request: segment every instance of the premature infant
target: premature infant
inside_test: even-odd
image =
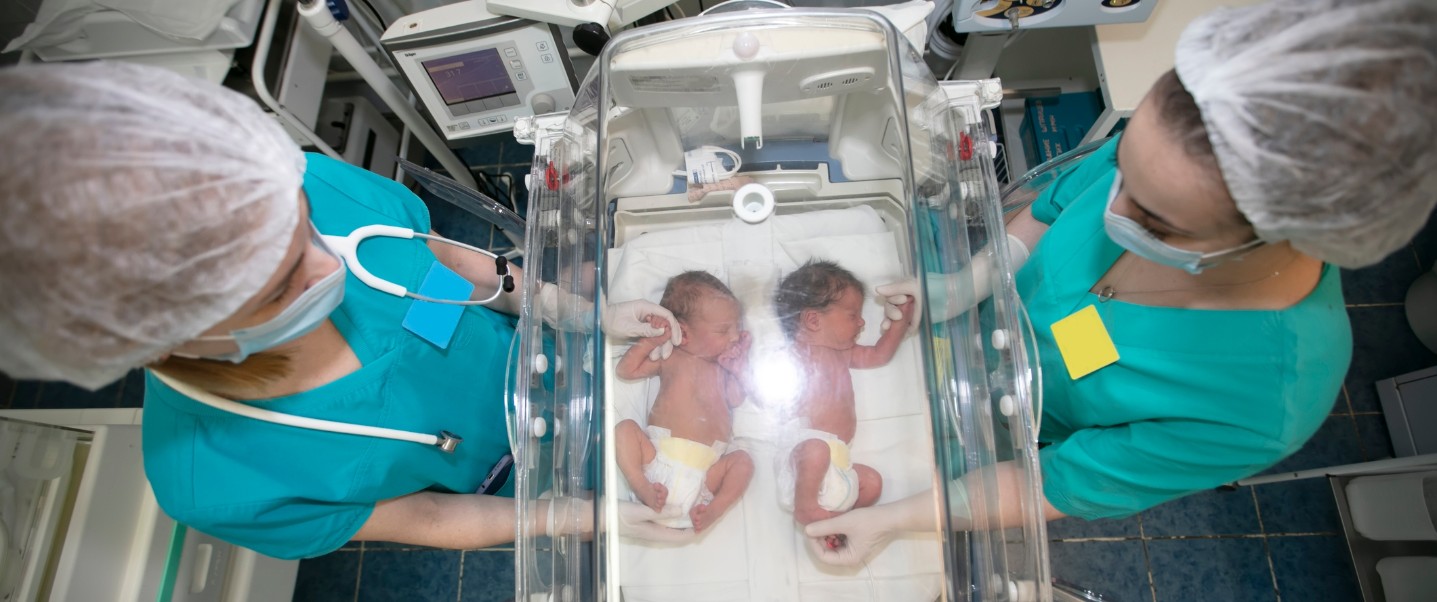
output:
[[[666,329],[665,334],[640,340],[628,350],[617,366],[618,377],[632,380],[658,375],[660,388],[643,429],[633,420],[625,420],[616,425],[617,464],[639,501],[666,517],[658,523],[674,528],[706,529],[737,501],[746,488],[753,472],[752,460],[746,452],[729,448],[732,431],[732,409],[744,401],[744,388],[741,378],[747,359],[748,333],[741,329],[741,308],[736,298],[724,284],[706,271],[688,271],[669,280],[660,304],[671,311],[681,326],[682,340],[669,358],[650,359],[651,351],[669,339],[668,328],[676,327],[657,317],[652,325]]]
[[[902,316],[882,334],[874,347],[855,343],[865,324],[861,316],[865,296],[863,285],[852,273],[830,261],[810,261],[783,279],[776,294],[776,311],[804,378],[796,407],[797,418],[786,431],[789,438],[781,449],[792,450],[778,458],[779,500],[786,506],[791,503],[795,518],[801,525],[836,516],[852,508],[870,506],[878,500],[882,489],[882,477],[871,467],[851,462],[849,446],[858,424],[850,368],[871,368],[885,365],[894,357],[914,313],[911,300],[899,307]]]

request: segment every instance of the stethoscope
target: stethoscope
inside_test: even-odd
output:
[[[321,235],[327,246],[343,260],[346,268],[358,279],[371,288],[400,297],[407,297],[426,302],[464,306],[489,304],[503,293],[514,291],[514,281],[506,258],[470,245],[439,236],[416,232],[408,228],[384,225],[371,225],[358,228],[346,236]],[[361,265],[357,252],[360,242],[375,237],[410,239],[417,238],[436,241],[476,252],[494,259],[501,284],[490,297],[480,300],[453,300],[432,298],[410,292],[407,288],[376,276]],[[437,448],[446,453],[453,453],[463,438],[447,430],[432,434],[303,417],[260,408],[221,397],[155,371],[150,371],[159,380],[176,391],[209,407],[257,420],[312,430],[413,442]],[[495,475],[491,474],[487,484]]]

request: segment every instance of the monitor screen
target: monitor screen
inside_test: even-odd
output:
[[[508,74],[498,50],[491,48],[454,56],[421,62],[446,104],[452,105],[516,91],[514,85]]]

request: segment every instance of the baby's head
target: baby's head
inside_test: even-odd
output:
[[[737,299],[727,286],[706,271],[688,271],[671,278],[664,291],[660,304],[674,314],[682,329],[683,338],[678,347],[695,356],[708,359],[717,357],[740,340],[741,326],[741,309]]]
[[[839,349],[848,349],[856,344],[856,340],[864,325],[861,315],[864,298],[864,286],[852,273],[833,262],[824,260],[811,260],[781,280],[775,300],[776,311],[785,334],[790,340]]]

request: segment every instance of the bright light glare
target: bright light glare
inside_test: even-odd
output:
[[[805,383],[803,374],[798,364],[786,349],[774,349],[755,355],[750,363],[756,391],[751,393],[764,405],[771,408],[786,408],[796,403]]]

